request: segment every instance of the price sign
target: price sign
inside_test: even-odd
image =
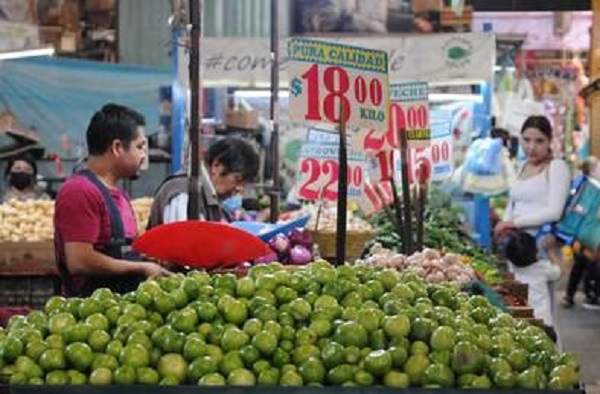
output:
[[[409,146],[413,148],[423,148],[429,145],[431,138],[431,132],[429,126],[429,109],[428,86],[427,82],[416,82],[410,83],[394,84],[390,86],[390,101],[400,104],[396,114],[399,119],[398,121],[399,127],[407,133],[407,138]]]
[[[431,139],[428,146],[414,149],[409,147],[408,154],[409,183],[415,183],[418,178],[418,172],[421,165],[425,166],[430,169],[431,181],[439,181],[449,178],[453,171],[452,141],[451,118],[432,113],[433,122],[431,126]],[[395,174],[395,179],[400,179],[400,155],[396,148],[398,146],[396,130],[402,125],[402,108],[400,104],[393,102],[390,107],[390,124],[387,133],[378,133],[373,130],[363,131],[362,136],[362,146],[368,158],[367,167],[370,179],[374,182],[389,180],[391,175]]]
[[[338,199],[339,162],[339,135],[316,129],[311,129],[307,139],[302,148],[300,154],[299,166],[297,172],[298,191],[297,195],[299,199],[313,201],[323,198],[327,200],[334,201]],[[365,178],[365,158],[362,152],[350,151],[348,153],[348,199],[361,199]]]
[[[290,86],[289,107],[290,118],[298,122],[321,123],[338,123],[342,120],[349,126],[365,127],[383,131],[387,129],[389,100],[388,63],[387,51],[369,49],[304,38],[295,37],[290,39],[288,45]],[[344,119],[340,118],[340,111],[343,106]]]
[[[363,194],[358,201],[358,205],[363,214],[368,215],[381,211],[384,207],[393,204],[393,194],[392,187],[390,182],[381,182],[374,184],[367,180],[364,182]]]

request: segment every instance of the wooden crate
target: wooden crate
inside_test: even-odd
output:
[[[47,276],[58,275],[55,260],[55,255],[53,242],[47,241],[45,242],[6,242],[0,243],[0,276]]]

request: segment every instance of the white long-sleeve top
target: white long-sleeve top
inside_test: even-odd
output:
[[[505,219],[513,222],[515,227],[535,232],[541,225],[558,221],[562,216],[570,190],[571,182],[571,176],[568,166],[563,160],[556,159],[551,161],[548,168],[536,175],[523,180],[520,175],[515,181],[511,189]]]

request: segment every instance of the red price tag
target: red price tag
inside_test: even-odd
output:
[[[288,48],[290,63],[288,69],[290,77],[290,89],[289,110],[291,119],[298,122],[325,123],[338,123],[342,120],[350,126],[365,127],[383,131],[387,128],[389,96],[388,69],[388,52],[296,37],[290,39]],[[340,108],[343,108],[344,118],[340,120]]]

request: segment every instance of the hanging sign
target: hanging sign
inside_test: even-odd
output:
[[[388,55],[386,51],[370,49],[298,37],[290,38],[288,45],[289,65],[288,71],[290,83],[289,110],[292,121],[314,123],[330,123],[339,124],[341,120],[349,126],[361,127],[384,131],[387,129],[389,100],[388,63]],[[344,120],[340,118],[340,110],[343,106]]]
[[[450,117],[432,113],[431,138],[427,147],[421,148],[409,148],[408,153],[409,183],[415,183],[418,178],[418,170],[421,165],[427,166],[431,175],[430,181],[441,181],[450,177],[453,171],[452,138],[451,121]],[[372,182],[388,181],[393,173],[396,179],[400,179],[400,155],[397,146],[397,127],[400,127],[401,117],[399,116],[401,109],[400,104],[392,102],[391,107],[390,127],[386,133],[378,133],[372,130],[361,133],[358,138],[362,141],[362,147],[368,158],[367,168],[369,176]]]
[[[339,165],[338,161],[339,153],[339,135],[322,129],[314,128],[309,130],[307,138],[301,150],[297,172],[297,197],[302,200],[315,201],[322,199],[336,202],[338,195]],[[363,152],[348,150],[348,198],[353,201],[362,197],[365,178],[365,157]]]
[[[398,117],[397,123],[401,130],[406,131],[409,147],[414,148],[423,148],[429,146],[431,138],[431,132],[429,126],[429,108],[428,85],[426,82],[412,82],[408,83],[394,84],[390,86],[390,101],[398,104],[397,111],[393,114]]]

